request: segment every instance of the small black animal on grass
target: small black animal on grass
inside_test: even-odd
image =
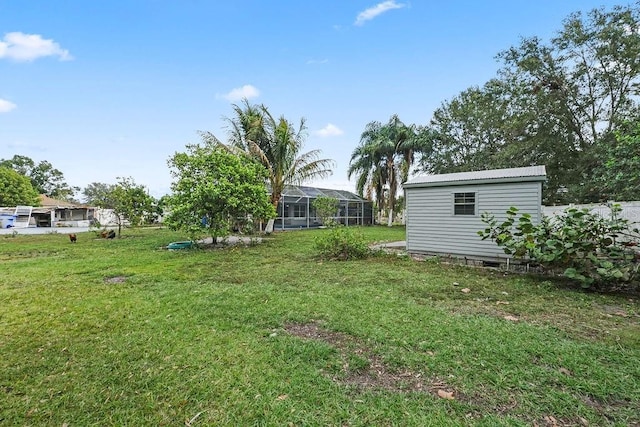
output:
[[[70,235],[69,233],[69,238],[71,243],[75,243],[77,242],[77,238],[76,234],[72,233]]]

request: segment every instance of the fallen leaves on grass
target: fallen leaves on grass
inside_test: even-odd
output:
[[[504,318],[505,320],[514,321],[514,322],[519,321],[519,318],[515,316],[509,315],[504,316]]]
[[[563,367],[561,367],[557,370],[561,373],[568,376],[571,376],[571,371]]]
[[[198,413],[189,420],[185,420],[185,426],[187,427],[191,427],[196,420],[200,417],[200,415],[204,413],[206,411],[202,411]]]
[[[455,399],[454,394],[453,392],[448,392],[444,390],[440,389],[437,392],[437,394],[440,398],[448,400],[453,400]]]

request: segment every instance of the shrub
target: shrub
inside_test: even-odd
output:
[[[320,196],[312,201],[312,206],[315,208],[317,217],[321,219],[323,225],[327,227],[334,227],[338,225],[337,221],[333,218],[337,215],[339,209],[340,201],[335,198],[324,196]]]
[[[323,258],[337,260],[359,259],[367,257],[371,252],[363,235],[353,228],[342,226],[331,228],[331,229],[316,238],[314,242],[315,247]]]
[[[611,218],[604,218],[586,209],[570,208],[554,218],[544,217],[540,224],[533,225],[529,214],[523,214],[516,220],[518,209],[512,206],[506,213],[508,218],[500,224],[494,216],[486,213],[482,214],[482,221],[487,224],[487,228],[478,232],[482,239],[491,239],[501,246],[506,254],[510,254],[517,258],[525,258],[538,263],[548,270],[556,271],[571,279],[578,281],[584,289],[594,287],[608,291],[619,288],[621,284],[633,282],[637,277],[640,264],[638,260],[639,253],[633,248],[638,244],[638,229],[632,229],[628,220],[620,217],[621,205],[611,204]]]

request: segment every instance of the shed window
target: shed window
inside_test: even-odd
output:
[[[454,215],[475,215],[475,198],[476,194],[472,192],[468,193],[454,193]]]

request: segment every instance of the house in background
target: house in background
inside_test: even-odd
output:
[[[321,219],[317,217],[312,201],[319,197],[329,197],[339,200],[339,208],[333,219],[338,223],[345,225],[373,225],[373,203],[349,191],[327,189],[304,186],[286,186],[276,210],[277,216],[274,223],[274,230],[282,230],[296,228],[310,228],[322,226]]]
[[[54,199],[44,195],[40,195],[40,206],[33,208],[31,214],[32,221],[30,225],[40,227],[88,227],[95,217],[96,212],[96,208],[81,204]]]
[[[542,186],[546,178],[545,166],[526,167],[435,175],[419,176],[403,184],[406,201],[406,247],[408,252],[413,254],[436,255],[491,261],[504,260],[508,257],[493,241],[481,239],[476,232],[487,227],[481,220],[481,213],[486,212],[491,213],[500,221],[506,219],[506,211],[513,206],[517,207],[520,213],[529,213],[534,224],[539,223],[542,217]]]

